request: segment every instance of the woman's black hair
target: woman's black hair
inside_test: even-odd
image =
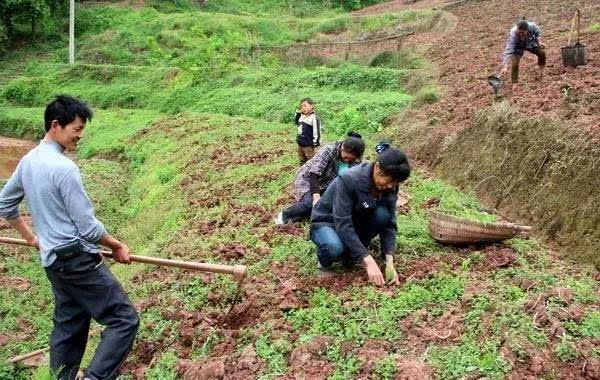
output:
[[[384,175],[388,176],[399,182],[405,181],[410,175],[411,170],[408,158],[402,150],[391,147],[389,143],[382,141],[377,145],[376,150],[379,154],[375,162],[379,163],[379,166]]]
[[[349,136],[343,141],[342,148],[347,152],[352,154],[358,158],[362,156],[364,152],[365,148],[365,144],[363,140],[361,135],[355,132],[350,132],[346,135]]]

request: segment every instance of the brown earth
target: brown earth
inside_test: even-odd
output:
[[[387,135],[405,148],[412,159],[430,168],[440,177],[468,191],[474,191],[490,208],[510,219],[534,226],[535,233],[551,242],[556,249],[570,258],[600,266],[596,251],[600,236],[597,229],[599,204],[593,179],[597,178],[598,142],[600,138],[600,34],[595,26],[600,18],[600,4],[592,0],[579,0],[571,3],[555,0],[541,2],[490,0],[465,0],[453,2],[423,0],[415,2],[394,1],[361,11],[366,14],[390,10],[396,11],[434,5],[455,16],[457,21],[453,28],[415,34],[405,40],[404,46],[419,48],[438,70],[441,99],[437,103],[410,108],[388,120]],[[519,87],[513,90],[507,81],[495,97],[486,77],[500,71],[508,30],[523,16],[537,23],[542,28],[542,41],[546,44],[548,57],[544,78],[538,80],[536,57],[526,52],[522,61]],[[571,21],[575,7],[582,11],[581,41],[587,45],[588,64],[575,69],[562,67],[561,47],[567,43]]]
[[[438,120],[439,125],[445,126],[437,131],[446,135],[465,127],[475,111],[493,103],[494,99],[486,79],[488,75],[497,74],[502,65],[501,55],[505,46],[507,33],[517,19],[524,16],[540,25],[542,32],[542,40],[547,46],[548,58],[545,76],[541,81],[535,79],[535,58],[526,52],[521,67],[521,85],[517,91],[502,90],[501,95],[519,109],[530,115],[542,115],[549,118],[558,117],[570,124],[596,133],[600,132],[600,120],[596,117],[600,104],[600,48],[600,33],[584,33],[581,40],[588,45],[588,65],[574,69],[563,68],[560,48],[567,43],[571,19],[576,5],[582,10],[582,26],[584,30],[599,19],[600,5],[593,0],[577,1],[572,7],[559,0],[547,0],[541,5],[522,0],[512,1],[490,0],[485,1],[458,1],[445,8],[460,20],[453,31],[442,33],[423,33],[408,37],[403,46],[426,47],[426,56],[439,66],[440,83],[446,91],[440,102],[423,108],[420,113],[421,118]],[[423,1],[416,4],[445,5],[444,1]],[[396,4],[402,9],[414,6],[397,1],[388,4]]]
[[[33,141],[9,138],[0,136],[0,179],[7,178],[11,175],[22,157],[38,144]]]

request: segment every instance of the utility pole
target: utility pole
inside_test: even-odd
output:
[[[69,64],[74,64],[74,26],[75,6],[75,2],[74,0],[70,0],[70,9],[69,32]]]

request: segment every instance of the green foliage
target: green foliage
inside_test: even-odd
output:
[[[39,21],[41,18],[49,13],[49,5],[50,1],[46,0],[4,0],[0,5],[0,19],[3,23],[8,34],[11,34],[14,28],[16,22],[27,22],[31,23],[32,18]]]
[[[177,356],[174,350],[170,350],[162,354],[160,358],[155,365],[147,370],[146,375],[146,379],[151,380],[175,380],[177,377],[176,369],[176,365],[178,360]]]
[[[210,332],[206,339],[202,345],[195,348],[193,352],[190,355],[190,357],[195,359],[199,358],[203,358],[209,355],[214,347],[221,339],[217,329],[211,328]]]
[[[9,341],[0,348],[0,357],[4,358],[33,351],[47,346],[48,337],[52,329],[52,319],[53,305],[49,301],[53,298],[50,285],[39,261],[39,254],[27,248],[21,248],[18,255],[10,254],[0,246],[0,254],[5,271],[4,275],[8,277],[21,277],[28,285],[27,289],[19,290],[10,286],[3,286],[0,290],[0,298],[11,302],[0,302],[0,334],[8,334]],[[17,335],[26,332],[32,336],[26,340],[11,338],[13,334]],[[0,364],[0,374],[14,372],[9,368],[5,368]],[[30,378],[22,375],[15,371],[14,378]],[[27,323],[22,319],[26,317]]]
[[[288,340],[283,337],[273,340],[269,332],[263,334],[256,340],[255,344],[256,354],[267,363],[268,367],[267,374],[283,374],[287,368],[287,364],[286,355],[290,352],[292,348]]]
[[[313,70],[289,68],[261,69],[228,76],[216,81],[204,81],[194,84],[194,76],[171,68],[157,69],[127,68],[120,66],[108,66],[76,65],[72,67],[61,65],[32,65],[31,71],[36,74],[43,71],[45,76],[13,81],[0,95],[11,104],[44,106],[51,93],[38,90],[37,79],[55,92],[69,93],[86,100],[94,107],[143,108],[149,111],[134,113],[116,110],[109,114],[111,123],[105,127],[112,132],[119,130],[124,137],[137,129],[124,129],[119,126],[128,120],[138,128],[144,122],[138,122],[138,116],[157,116],[149,110],[157,108],[164,112],[173,113],[194,111],[246,116],[291,124],[294,110],[299,99],[308,96],[317,99],[317,111],[323,120],[324,130],[334,137],[340,137],[346,130],[376,131],[387,117],[410,103],[411,97],[402,92],[402,84],[407,74],[401,71],[388,69],[369,69],[354,65],[346,65],[336,68],[320,68]],[[95,148],[84,156],[97,153]],[[66,82],[66,77],[77,78]]]
[[[579,331],[582,336],[596,338],[600,338],[600,311],[592,311],[585,315],[580,327]]]
[[[340,339],[362,341],[367,338],[399,339],[402,333],[397,329],[398,321],[410,313],[427,305],[431,305],[433,311],[439,313],[445,306],[447,302],[459,298],[462,294],[464,283],[463,278],[440,274],[429,280],[418,282],[409,282],[399,289],[395,295],[391,296],[374,292],[372,288],[356,289],[357,293],[352,302],[342,303],[340,297],[332,295],[323,289],[317,289],[313,294],[308,308],[293,311],[287,316],[295,328],[304,328],[308,334],[334,336]]]
[[[463,322],[467,330],[467,336],[472,339],[476,337],[480,333],[482,318],[485,312],[491,308],[492,306],[490,298],[486,295],[479,295],[474,297],[469,300],[469,305],[471,309],[464,317]]]
[[[340,114],[332,128],[334,135],[341,136],[345,136],[348,132],[353,131],[363,131],[367,129],[369,124],[365,116],[355,109],[351,107],[346,107]],[[377,126],[379,124],[373,123]]]
[[[477,371],[491,379],[503,379],[506,374],[510,371],[510,365],[503,360],[499,352],[500,345],[499,342],[492,340],[482,341],[468,340],[456,346],[440,347],[430,346],[428,361],[436,370],[437,375],[445,379],[457,379],[462,378],[473,372]]]
[[[353,377],[357,373],[360,368],[360,363],[356,357],[352,356],[346,356],[344,360],[338,363],[338,366],[332,375],[327,380],[345,380]]]
[[[576,348],[571,339],[567,334],[563,334],[561,341],[556,347],[554,351],[558,358],[563,362],[570,362],[575,360],[579,355]]]
[[[51,92],[51,85],[48,77],[37,77],[35,78],[20,78],[10,83],[2,90],[1,94],[2,98],[6,99],[10,104],[25,106],[27,107],[40,105],[48,102]]]
[[[462,193],[456,188],[436,179],[424,179],[414,176],[410,179],[408,190],[412,197],[411,201],[413,208],[417,208],[427,200],[433,198],[437,198],[440,200],[438,208],[443,212],[462,218],[485,222],[492,222],[496,220],[496,216],[481,211],[481,205],[475,196]]]
[[[158,179],[161,184],[165,184],[169,182],[176,177],[177,173],[177,168],[171,165],[166,166],[158,169],[157,174]]]
[[[395,375],[396,371],[396,361],[394,355],[390,355],[380,360],[375,364],[375,373],[378,379],[386,380],[393,379]]]
[[[121,163],[100,158],[87,160],[81,168],[81,172],[86,190],[91,199],[98,216],[108,231],[116,231],[123,222],[125,216],[123,212],[123,201],[127,196],[127,177],[125,169]]]
[[[415,95],[415,100],[416,104],[433,104],[440,100],[440,96],[438,88],[434,86],[427,86],[420,89]]]
[[[600,312],[596,311],[590,311],[584,315],[583,319],[579,325],[573,322],[569,322],[565,323],[565,326],[570,333],[579,336],[591,338],[600,338]]]
[[[355,10],[385,1],[383,0],[353,0],[333,1],[311,0],[298,0],[294,1],[284,0],[267,0],[263,1],[257,0],[251,0],[247,1],[241,0],[211,0],[202,8],[207,11],[216,12],[222,12],[238,14],[245,14],[249,12],[260,14],[274,14],[289,13],[296,17],[311,17],[316,14],[329,13],[334,9],[342,7],[345,10]]]
[[[149,126],[150,122],[158,117],[159,113],[155,111],[147,110],[126,110],[115,109],[111,110],[96,110],[94,117],[88,124],[85,131],[84,137],[78,149],[79,154],[84,158],[91,157],[95,155],[119,155],[127,152],[130,145],[130,138],[143,129]],[[130,157],[138,159],[138,153],[129,153]],[[135,167],[138,163],[134,159]]]
[[[33,139],[31,140],[41,139],[45,133],[43,117],[43,113],[33,114],[36,112],[42,111],[37,109],[18,109],[0,106],[0,135],[8,137]]]
[[[595,280],[587,276],[583,275],[578,278],[570,277],[571,276],[566,277],[561,280],[561,286],[569,288],[573,291],[574,298],[576,302],[585,303],[592,303],[598,301],[598,294],[596,291],[597,284],[596,284]]]
[[[8,45],[8,37],[6,29],[6,27],[2,25],[0,25],[0,54],[5,52]]]

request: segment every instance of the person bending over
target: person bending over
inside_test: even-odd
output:
[[[396,222],[396,203],[399,184],[409,177],[411,169],[407,156],[401,150],[390,147],[388,143],[380,143],[377,148],[379,154],[374,163],[363,163],[345,171],[332,182],[312,211],[310,237],[317,247],[318,266],[321,270],[329,268],[334,262],[342,262],[349,265],[358,264],[365,268],[370,282],[378,286],[385,285],[384,277],[378,265],[368,251],[369,242],[376,236],[380,236],[381,253],[385,260],[386,274],[389,283],[398,283],[398,276],[394,268],[393,258],[396,248],[397,227]]]

